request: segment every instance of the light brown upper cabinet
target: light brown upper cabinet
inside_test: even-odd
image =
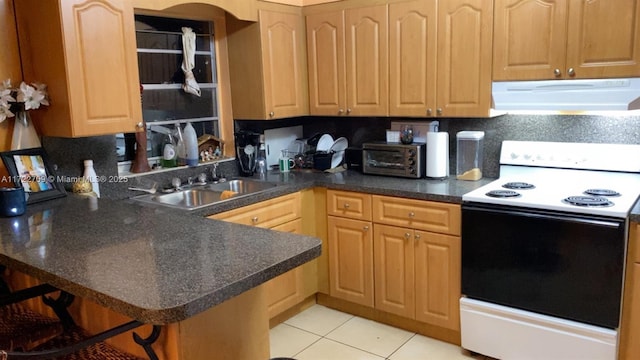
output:
[[[436,99],[435,116],[452,117],[484,117],[489,116],[491,104],[491,78],[492,26],[493,12],[492,1],[480,0],[439,0],[438,6],[437,60]]]
[[[640,72],[640,0],[495,0],[494,51],[493,80],[525,80],[595,78],[638,76]]]
[[[227,26],[229,61],[233,115],[235,119],[272,119],[308,115],[308,102],[305,41],[304,32],[304,20],[298,8],[298,13],[280,12],[261,9],[259,13],[259,22],[255,23],[240,21],[231,16],[227,17]]]
[[[0,39],[2,39],[2,46],[0,46],[0,82],[11,78],[13,86],[18,86],[22,80],[20,59],[13,6],[14,0],[0,0]]]
[[[137,131],[142,129],[142,120],[133,8],[131,2],[126,0],[18,0],[15,5],[24,78],[28,82],[38,81],[47,85],[51,105],[30,114],[43,135],[66,137],[79,137]]]
[[[389,5],[390,27],[390,54],[389,58],[390,70],[390,113],[395,115],[416,116],[430,116],[435,115],[434,109],[436,105],[437,45],[437,0],[421,0],[393,4]]]
[[[310,111],[312,115],[414,116],[421,117],[437,116],[454,117],[489,116],[491,102],[492,2],[479,0],[415,0],[377,6],[322,13],[314,13],[307,16],[307,39],[309,59],[309,77]]]
[[[307,16],[308,67],[309,80],[310,115],[319,115],[388,116],[388,22],[387,5],[375,6],[349,9],[326,13],[311,14]]]

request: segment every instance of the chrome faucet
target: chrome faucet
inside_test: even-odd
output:
[[[219,178],[218,174],[217,173],[218,167],[218,163],[216,162],[217,163],[213,163],[213,167],[211,171],[213,181],[217,181]]]
[[[180,178],[176,177],[174,177],[173,179],[172,177],[171,183],[175,190],[176,191],[182,190],[181,189],[181,182]]]

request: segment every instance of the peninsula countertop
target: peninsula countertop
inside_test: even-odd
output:
[[[85,297],[113,310],[145,323],[164,324],[183,320],[221,303],[287,271],[318,257],[321,252],[321,242],[318,238],[273,231],[203,218],[175,210],[157,207],[143,207],[120,200],[95,199],[70,193],[67,197],[28,206],[27,212],[22,217],[0,218],[0,263],[12,269],[23,272],[77,296]]]

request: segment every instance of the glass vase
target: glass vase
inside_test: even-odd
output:
[[[12,138],[11,149],[13,150],[35,148],[41,147],[41,143],[38,135],[29,115],[29,112],[25,110],[16,111],[15,120]]]

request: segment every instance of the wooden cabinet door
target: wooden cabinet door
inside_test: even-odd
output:
[[[631,360],[640,358],[640,224],[636,223],[632,223],[629,227],[628,248],[627,252],[625,281],[622,308],[622,318],[620,328],[619,360]]]
[[[349,9],[345,11],[346,77],[347,105],[346,113],[350,115],[383,116],[388,116],[388,24],[387,5]]]
[[[375,307],[380,310],[410,318],[414,318],[415,310],[414,257],[414,231],[410,229],[374,224],[374,249]]]
[[[306,59],[304,19],[300,15],[260,10],[259,17],[263,66],[265,109],[265,118],[280,118],[304,115],[308,114],[308,108]]]
[[[626,271],[627,280],[625,282],[623,314],[621,327],[620,354],[620,359],[625,360],[637,359],[640,355],[640,263],[630,263]]]
[[[264,283],[266,293],[267,304],[269,319],[295,305],[299,302],[304,299],[303,288],[304,290],[304,283],[302,267],[298,267]],[[272,228],[273,230],[300,234],[302,233],[302,223],[301,218]]]
[[[460,237],[418,231],[414,231],[417,244],[415,256],[416,316],[416,320],[458,331],[460,327],[459,320],[459,308],[461,273],[461,242]]]
[[[17,36],[13,5],[15,0],[0,0],[0,39],[3,39],[0,49],[0,82],[11,78],[13,86],[19,86],[22,79],[20,57],[18,46],[18,40]]]
[[[552,79],[561,77],[565,70],[565,54],[567,31],[566,26],[568,6],[567,0],[495,0],[494,25],[493,72],[493,80],[521,80]],[[558,74],[553,73],[557,68]]]
[[[23,70],[26,80],[44,82],[48,87],[51,104],[46,110],[33,112],[31,115],[43,135],[67,137],[76,137],[138,131],[137,125],[142,120],[133,7],[129,0],[75,0],[57,1],[21,0],[16,2],[21,52],[27,60]]]
[[[309,114],[314,115],[324,115],[333,116],[345,114],[346,104],[346,91],[344,41],[344,11],[337,11],[328,13],[313,14],[306,16],[309,89]]]
[[[618,0],[614,1],[600,0],[569,0],[569,8],[568,29],[565,73],[570,77],[583,78],[603,78],[636,76],[640,75],[640,0]],[[574,77],[569,73],[569,69],[574,69]]]
[[[330,279],[330,296],[346,300],[355,303],[371,307],[374,307],[373,278],[373,238],[370,222],[328,216],[329,269]]]
[[[389,4],[389,114],[395,116],[432,116],[436,101],[436,80],[437,64],[436,33],[437,29],[436,14],[437,0],[420,0]]]
[[[437,42],[438,54],[437,99],[436,116],[453,117],[469,117],[478,116],[485,117],[489,115],[491,104],[492,31],[493,7],[493,2],[484,0],[447,0],[438,2],[438,38]]]

